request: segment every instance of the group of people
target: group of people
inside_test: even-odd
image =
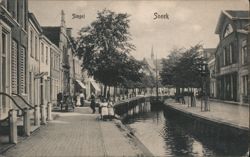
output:
[[[97,103],[95,101],[95,96],[93,92],[91,95],[91,101],[90,106],[92,110],[93,115],[96,111],[95,107],[96,108],[97,106],[99,110],[99,114],[100,114],[102,120],[107,120],[107,119],[111,120],[113,119],[115,115],[114,113],[113,102],[111,101],[109,96],[106,97],[108,98],[102,97],[100,97],[101,102]],[[98,103],[98,106],[97,105]]]
[[[96,111],[96,107],[98,107],[99,111],[100,116],[101,114],[101,119],[104,120],[108,120],[106,119],[112,120],[115,114],[114,113],[113,102],[111,101],[109,93],[108,92],[107,98],[100,96],[100,102],[97,103],[96,101],[96,97],[94,93],[92,93],[90,97],[90,107],[92,110],[93,115]],[[71,96],[67,96],[67,100],[70,99],[72,100],[71,103],[68,102],[70,101],[63,101],[64,102],[64,104],[72,104],[73,108],[76,106],[79,107],[83,107],[85,104],[86,97],[84,93],[82,92],[80,92],[80,93],[73,97],[73,100]],[[60,93],[57,95],[58,103],[59,104],[61,104],[61,111],[63,106],[62,100],[63,100],[64,100],[64,96],[66,99],[66,96],[62,94],[64,93]]]
[[[96,97],[94,93],[91,94],[90,99],[90,108],[92,109],[92,113],[95,114],[96,110],[96,107],[98,107],[99,111],[100,116],[101,114],[101,119],[104,120],[108,120],[106,119],[112,120],[112,119],[114,116],[113,102],[110,100],[110,96],[108,91],[107,98],[101,97],[100,98],[100,102],[97,103],[96,101]],[[76,106],[84,106],[85,95],[82,93],[81,92],[77,98]]]

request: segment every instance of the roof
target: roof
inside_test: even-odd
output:
[[[235,19],[249,19],[249,11],[237,10],[238,11],[234,10],[226,10],[225,13],[227,13],[230,18],[234,20]]]
[[[249,12],[250,11],[244,10],[225,10],[221,12],[216,28],[215,33],[218,34],[220,33],[222,24],[223,24],[224,20],[226,17],[232,20],[248,20],[250,19]]]
[[[57,46],[59,46],[60,38],[61,27],[57,26],[59,27],[56,26],[54,27],[42,27],[43,31],[43,34],[53,43]]]
[[[40,33],[42,32],[42,29],[39,23],[34,14],[29,12],[28,14],[28,18],[32,21],[35,26]]]

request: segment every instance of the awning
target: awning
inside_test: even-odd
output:
[[[40,72],[42,73],[36,74],[34,78],[37,79],[41,78],[46,75],[48,75],[48,72]]]
[[[84,89],[86,89],[86,86],[82,83],[84,82],[79,81],[81,80],[76,80],[77,83]]]
[[[93,86],[94,87],[96,91],[101,91],[101,89],[100,89],[98,84],[93,80],[90,81]]]

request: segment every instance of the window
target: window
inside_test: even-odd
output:
[[[16,17],[18,22],[20,23],[21,22],[20,17],[20,0],[16,0]]]
[[[229,46],[229,64],[232,64],[233,62],[233,45],[231,43]]]
[[[11,11],[11,13],[13,17],[13,18],[17,19],[18,12],[19,8],[18,10],[18,3],[17,5],[18,1],[17,3],[18,0],[13,0],[12,2],[9,0],[7,0],[8,4],[8,11]]]
[[[11,53],[11,77],[12,91],[13,93],[17,93],[17,83],[18,85],[17,81],[18,77],[17,79],[17,42],[14,40],[12,40]]]
[[[59,70],[58,69],[58,57],[60,56],[56,55],[55,64],[55,69]]]
[[[44,62],[44,45],[45,44],[41,43],[41,61]]]
[[[24,0],[22,0],[22,5],[21,10],[22,8],[21,20],[21,24],[25,29],[26,27],[25,17],[26,7],[28,5],[24,4],[27,2]]]
[[[38,43],[38,38],[39,37],[35,36],[35,59],[38,60],[38,45],[37,47]]]
[[[10,1],[8,0],[4,0],[7,1],[6,4],[7,6],[6,7],[9,12],[10,10]]]
[[[1,69],[1,74],[2,76],[0,82],[0,88],[1,86],[0,90],[5,93],[8,91],[6,91],[7,81],[6,79],[7,75],[7,68],[6,64],[7,60],[6,58],[7,54],[7,34],[3,33],[2,34],[2,53],[0,52],[1,59],[0,59],[2,63],[2,64],[0,71]],[[6,97],[4,96],[0,97],[0,102],[2,105],[3,110],[5,113],[6,109]]]
[[[6,53],[7,45],[6,47],[7,43],[7,35],[4,33],[2,33],[2,55],[5,55]]]
[[[20,93],[27,93],[26,84],[26,58],[25,56],[26,52],[24,47],[21,47],[21,51],[19,57],[19,71],[18,75],[19,73],[20,88]]]
[[[32,76],[32,72],[29,72],[29,98],[31,105],[33,102],[34,97],[31,95],[35,92],[33,91],[32,90],[33,81]]]
[[[226,50],[226,46],[223,50],[223,65],[224,67],[227,63],[227,59]]]
[[[48,66],[48,47],[46,47],[46,63]]]
[[[242,55],[241,53],[242,59],[242,65],[248,64],[246,63],[248,62],[247,59],[248,59],[247,52],[247,43],[245,39],[242,43],[242,48],[241,49]]]
[[[243,86],[242,90],[243,96],[247,96],[248,84],[248,75],[246,75],[242,77],[242,88]]]
[[[51,50],[50,52],[51,54],[51,61],[50,59],[51,63],[51,67],[54,68],[54,54]]]
[[[30,30],[30,56],[33,58],[34,57],[33,52],[33,32],[34,31]]]
[[[223,36],[224,38],[233,32],[233,29],[231,24],[228,24],[225,29],[224,32]]]

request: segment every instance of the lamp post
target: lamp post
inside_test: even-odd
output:
[[[208,69],[208,65],[205,60],[200,64],[200,70],[202,81],[202,91],[201,106],[201,111],[210,111],[210,107],[208,101],[207,85],[208,79],[209,74],[210,74]],[[204,109],[203,106],[203,99],[204,101]]]
[[[202,85],[202,98],[204,101],[204,108],[202,107],[202,103],[201,106],[201,111],[210,111],[210,107],[208,101],[207,85],[209,74],[208,65],[206,61],[203,61],[201,65],[201,69]]]

